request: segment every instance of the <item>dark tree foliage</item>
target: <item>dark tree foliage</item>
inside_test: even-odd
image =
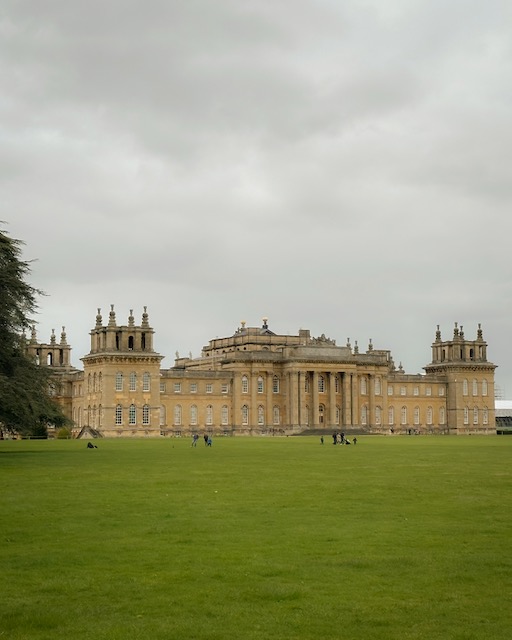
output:
[[[32,314],[36,312],[37,306],[36,297],[43,293],[26,283],[26,279],[30,272],[30,264],[21,259],[22,242],[11,238],[0,230],[0,429],[23,435],[46,435],[47,425],[54,424],[60,426],[66,423],[66,419],[59,408],[49,395],[49,390],[51,383],[51,371],[32,362],[25,354],[23,339],[23,332],[33,324]]]

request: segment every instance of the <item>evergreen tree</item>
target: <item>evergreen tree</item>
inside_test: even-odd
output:
[[[59,407],[50,397],[51,372],[48,368],[39,366],[28,358],[25,352],[23,334],[33,323],[31,316],[37,309],[36,297],[43,293],[29,284],[26,279],[30,272],[30,263],[21,259],[22,241],[11,238],[0,230],[0,429],[23,435],[45,435],[48,425],[53,424],[60,426],[68,422]]]

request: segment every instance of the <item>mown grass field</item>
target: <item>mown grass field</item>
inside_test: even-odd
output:
[[[84,441],[0,441],[0,586],[0,640],[75,640],[190,639],[249,640],[348,639],[509,640],[512,635],[512,437],[401,437],[362,437],[356,446],[333,446],[328,437],[322,446],[318,438],[302,437],[268,439],[216,438],[211,449],[200,440],[194,449],[188,439],[97,441],[98,449],[88,450]]]

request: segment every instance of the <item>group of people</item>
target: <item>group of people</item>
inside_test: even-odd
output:
[[[352,442],[346,437],[344,432],[339,433],[337,432],[332,433],[333,445],[340,444],[350,445],[353,443],[355,446],[357,443],[357,439],[355,436],[352,441]],[[323,434],[320,439],[322,444],[324,444],[324,439]]]
[[[206,434],[203,436],[205,445],[211,447],[212,445],[212,439],[210,435]],[[198,433],[193,435],[192,443],[191,447],[196,447],[199,437]]]

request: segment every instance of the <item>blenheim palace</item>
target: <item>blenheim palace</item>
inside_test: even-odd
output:
[[[82,358],[83,370],[75,369],[70,362],[71,349],[63,327],[59,342],[53,331],[49,343],[38,343],[35,328],[26,340],[27,353],[43,366],[49,366],[54,373],[52,393],[73,423],[73,436],[78,437],[170,437],[189,436],[195,433],[232,436],[253,435],[289,435],[301,433],[436,434],[495,434],[494,387],[494,364],[487,361],[487,347],[480,324],[473,339],[466,339],[462,326],[456,324],[450,339],[443,339],[438,326],[432,346],[432,361],[424,367],[425,374],[406,374],[400,365],[397,369],[388,350],[375,349],[371,342],[364,353],[356,345],[337,346],[335,341],[324,336],[312,337],[309,330],[301,329],[297,335],[278,335],[271,331],[264,317],[261,327],[248,327],[244,322],[230,337],[211,339],[198,358],[176,356],[174,366],[163,370],[160,365],[163,357],[153,349],[154,333],[145,307],[138,325],[131,310],[126,324],[118,324],[113,305],[105,324],[99,308],[95,324],[90,333],[90,352]]]

